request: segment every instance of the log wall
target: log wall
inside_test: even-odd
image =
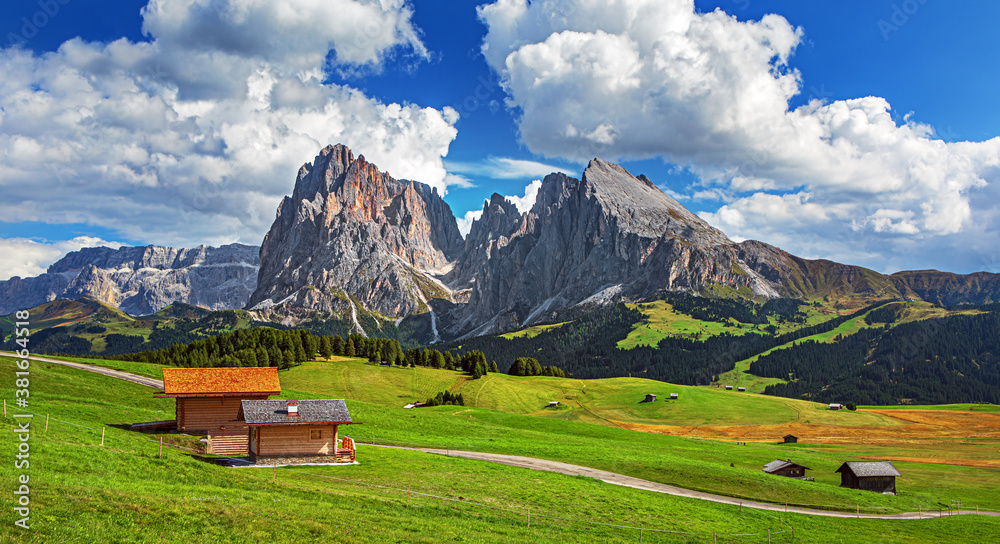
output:
[[[332,455],[336,454],[337,426],[332,424],[326,425],[319,424],[315,425],[284,425],[255,427],[255,456]],[[320,430],[321,438],[317,440],[310,439],[310,430]]]
[[[242,400],[266,400],[268,396],[248,396],[244,397],[192,397],[176,399],[177,429],[182,432],[203,434],[209,437],[209,453],[228,455],[246,455],[248,451],[248,443],[249,427],[244,423],[237,420]]]

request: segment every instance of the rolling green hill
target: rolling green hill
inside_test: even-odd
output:
[[[154,399],[150,389],[99,375],[38,362],[32,364],[32,411],[51,414],[50,428],[32,443],[32,482],[32,530],[26,533],[6,523],[0,534],[20,542],[172,542],[187,540],[228,542],[337,540],[348,542],[499,542],[576,541],[635,542],[639,525],[688,535],[683,538],[704,541],[715,531],[722,540],[765,540],[769,529],[778,543],[792,540],[780,528],[795,526],[795,542],[859,542],[877,535],[880,542],[924,542],[947,534],[950,542],[981,542],[984,535],[1000,532],[1000,520],[965,516],[916,522],[818,518],[789,514],[779,523],[775,514],[608,485],[597,481],[421,453],[360,446],[358,466],[282,468],[272,477],[272,471],[221,468],[195,452],[166,448],[163,460],[157,456],[157,436],[131,432],[121,425],[162,418],[173,409],[169,399]],[[814,444],[733,443],[660,435],[551,417],[536,417],[473,406],[403,410],[396,399],[444,387],[468,387],[458,373],[440,370],[396,368],[340,360],[312,362],[281,373],[284,398],[343,396],[360,426],[350,429],[359,442],[374,434],[378,441],[511,453],[570,462],[667,483],[778,502],[881,511],[948,506],[952,498],[963,498],[965,506],[999,507],[989,469],[897,461],[902,473],[899,497],[841,489],[833,469],[846,458],[857,458],[848,446]],[[717,422],[758,422],[745,414],[759,412],[765,420],[788,420],[787,408],[801,409],[809,404],[752,395],[738,397],[704,389],[678,388],[682,396],[673,406],[693,402],[691,413],[733,405]],[[530,410],[536,398],[549,398],[558,379],[489,376],[479,399],[515,410]],[[581,403],[600,413],[631,410],[633,392],[647,391],[653,382],[626,379],[585,382],[591,400]],[[806,482],[764,475],[759,469],[764,462],[790,456],[815,470],[816,482]],[[12,364],[3,359],[0,394],[11,398]],[[882,425],[879,414],[829,414],[837,424],[848,424],[851,415]],[[643,542],[675,542],[678,534],[646,533]],[[167,434],[174,445],[198,449],[197,440]],[[891,453],[890,449],[864,445],[869,454]],[[11,494],[0,496],[1,508],[12,508]],[[13,478],[13,467],[5,462],[0,474]],[[1,451],[10,456],[12,441],[5,441]],[[527,509],[532,511],[531,529],[525,524]],[[521,397],[505,402],[506,395],[519,392]],[[99,446],[102,426],[106,434],[104,447]],[[643,415],[658,420],[664,411]]]

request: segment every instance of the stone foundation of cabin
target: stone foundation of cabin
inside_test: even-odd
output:
[[[333,464],[357,464],[353,461],[338,461],[336,456],[321,455],[317,456],[296,456],[274,457],[259,457],[252,461],[256,466],[291,465]]]

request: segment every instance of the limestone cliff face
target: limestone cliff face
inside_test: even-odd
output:
[[[6,314],[60,298],[75,298],[89,296],[133,315],[145,315],[153,313],[174,302],[182,302],[214,310],[242,308],[256,284],[258,263],[257,247],[237,244],[218,247],[200,246],[189,250],[157,246],[110,248],[87,248],[68,254],[50,267],[45,274],[31,278],[14,278],[0,283],[0,314]]]
[[[311,164],[302,165],[292,195],[281,202],[274,223],[263,241],[260,252],[261,267],[258,284],[246,308],[262,312],[276,311],[275,306],[330,312],[351,312],[354,316],[361,309],[395,318],[428,311],[428,300],[436,296],[447,298],[451,295],[433,276],[444,271],[462,250],[463,241],[450,208],[433,189],[422,183],[395,179],[341,144],[324,148]]]
[[[559,173],[545,177],[533,208],[510,225],[496,222],[496,214],[489,211],[503,208],[493,199],[482,216],[496,226],[482,229],[493,234],[479,239],[473,236],[479,223],[474,223],[463,258],[460,269],[473,286],[468,304],[448,312],[445,330],[449,336],[477,335],[512,329],[549,317],[551,312],[578,305],[649,297],[665,289],[697,290],[710,283],[749,288],[761,295],[777,297],[779,286],[741,265],[736,244],[657,188],[645,177],[636,178],[619,166],[596,159],[589,164],[580,180]]]

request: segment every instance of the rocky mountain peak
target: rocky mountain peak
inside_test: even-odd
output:
[[[436,284],[427,275],[447,268],[462,251],[464,243],[451,210],[434,189],[422,183],[394,178],[345,146],[339,144],[323,148],[313,161],[300,167],[292,195],[283,200],[261,248],[261,272],[257,289],[251,297],[248,307],[263,310],[281,304],[326,312],[350,312],[355,316],[360,309],[398,318],[427,308],[426,300]]]
[[[722,232],[713,227],[668,195],[643,175],[637,178],[620,166],[595,158],[589,163],[582,176],[582,183],[585,193],[597,200],[609,215],[617,217],[618,227],[645,237],[672,236],[703,247],[733,243]]]

